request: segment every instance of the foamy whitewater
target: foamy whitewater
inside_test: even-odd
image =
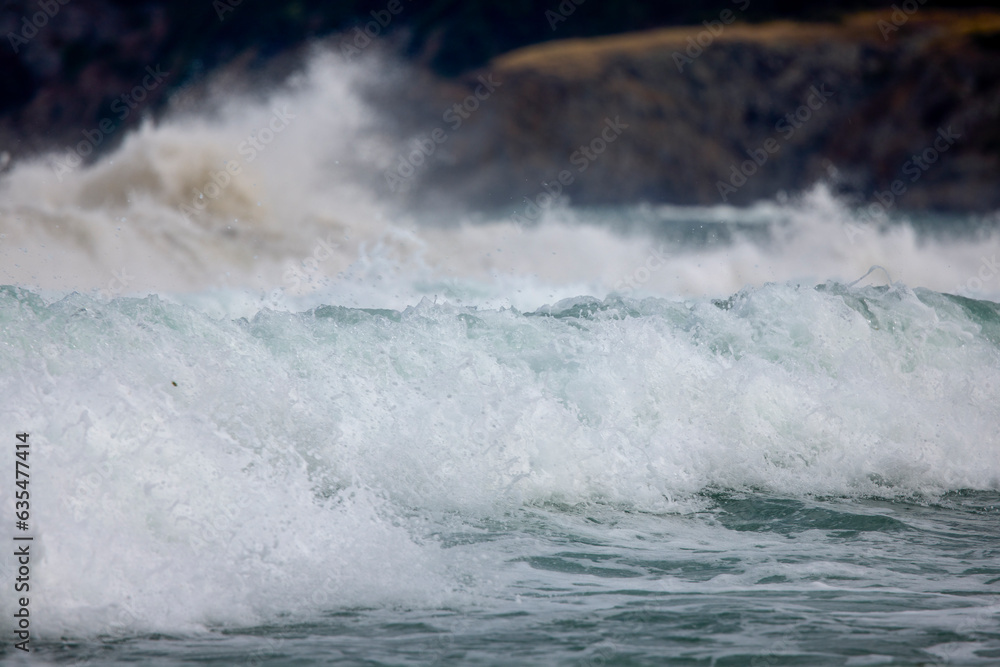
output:
[[[824,187],[746,209],[637,205],[603,210],[573,208],[571,192],[531,227],[517,228],[503,213],[446,219],[411,210],[372,187],[403,147],[390,142],[356,88],[383,65],[351,66],[318,52],[306,71],[266,97],[209,101],[203,110],[148,123],[94,163],[56,174],[61,152],[14,164],[0,179],[0,435],[31,433],[31,654],[15,650],[14,456],[0,459],[4,536],[1,657],[11,664],[271,664],[861,665],[1000,664],[1000,296],[998,217],[894,218],[875,226]],[[278,115],[288,122],[252,159],[240,148]]]

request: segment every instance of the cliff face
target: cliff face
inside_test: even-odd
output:
[[[870,201],[879,193],[892,193],[892,206],[907,209],[996,210],[1000,202],[1000,11],[932,11],[919,0],[897,3],[899,10],[851,15],[838,23],[743,23],[745,0],[732,0],[706,25],[546,43],[510,52],[457,79],[442,79],[425,69],[374,94],[383,108],[396,109],[400,117],[384,126],[401,144],[424,134],[435,150],[409,178],[407,164],[390,164],[377,184],[402,201],[429,204],[463,203],[515,213],[548,192],[564,194],[577,204],[610,204],[642,201],[690,204],[745,203],[799,189],[835,174],[835,185]],[[99,0],[58,1],[33,35],[24,22],[37,8],[26,0],[6,6],[0,21],[9,44],[0,54],[0,170],[13,157],[86,141],[95,148],[89,158],[112,148],[143,115],[159,113],[211,68],[251,87],[282,77],[295,67],[303,38],[343,27],[352,15],[347,8],[322,12],[317,0],[302,17],[283,5],[255,14],[246,2],[222,15],[210,4],[189,12],[189,4],[121,3]],[[555,25],[567,35],[573,23]],[[329,41],[335,52],[344,38]]]
[[[491,76],[499,85],[448,138],[412,196],[456,196],[484,206],[524,212],[525,199],[559,189],[579,205],[645,201],[690,204],[744,203],[811,186],[816,180],[833,176],[838,186],[871,201],[897,184],[891,205],[906,209],[989,210],[1000,208],[1000,13],[951,13],[919,9],[911,15],[890,12],[857,14],[838,24],[717,24],[706,27],[670,29],[605,38],[556,42],[519,50],[496,59],[477,76]],[[465,88],[452,91],[452,96],[475,95],[481,80],[470,76]],[[561,173],[566,186],[556,187]]]
[[[491,58],[520,46],[557,38],[617,33],[659,26],[695,23],[733,5],[733,0],[706,0],[696,5],[625,0],[613,3],[554,1],[550,7],[531,2],[498,3],[487,0],[298,0],[281,4],[227,0],[5,0],[0,6],[0,151],[17,157],[81,139],[81,133],[111,122],[116,132],[97,147],[104,151],[139,121],[140,115],[161,113],[174,92],[199,83],[222,67],[249,70],[258,85],[261,72],[279,54],[294,60],[296,53],[313,40],[335,35],[335,43],[363,28],[413,62],[423,63],[439,74],[452,75],[479,67]],[[792,18],[821,17],[865,6],[878,6],[881,0],[841,0],[818,7],[766,0],[753,0],[753,21],[776,15]],[[170,73],[152,90],[137,93],[143,100],[121,100],[131,113],[109,110],[110,105],[142,84],[148,66]],[[1000,4],[1000,0],[957,0],[967,2]],[[956,0],[919,0],[931,4]]]

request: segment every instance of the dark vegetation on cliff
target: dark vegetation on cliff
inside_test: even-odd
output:
[[[480,205],[503,208],[513,195],[520,213],[530,210],[529,200],[549,191],[563,169],[574,179],[565,192],[574,203],[596,205],[642,201],[684,204],[744,204],[806,189],[821,179],[860,202],[890,201],[890,209],[1000,210],[1000,11],[948,12],[922,10],[884,40],[878,22],[891,22],[891,12],[858,12],[836,23],[777,22],[729,26],[691,62],[676,59],[703,30],[699,27],[664,29],[597,39],[563,41],[524,48],[494,59],[485,70],[504,84],[448,141],[448,160],[434,159],[410,192],[430,204],[456,192]],[[608,118],[628,126],[615,137],[603,132]],[[469,75],[465,95],[479,83]],[[428,113],[424,127],[442,122]]]

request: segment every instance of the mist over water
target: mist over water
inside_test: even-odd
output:
[[[939,234],[918,233],[903,215],[882,230],[868,224],[822,186],[779,203],[761,203],[747,210],[728,207],[692,208],[644,205],[594,212],[572,208],[572,185],[561,202],[543,212],[535,226],[517,227],[508,217],[524,208],[524,201],[510,202],[509,210],[451,217],[407,209],[404,198],[389,193],[383,174],[409,145],[380,130],[381,114],[364,103],[359,87],[372,86],[381,65],[373,60],[350,65],[336,55],[318,51],[303,72],[278,88],[247,98],[210,100],[203,112],[170,115],[127,136],[120,147],[85,166],[60,171],[63,152],[14,165],[0,180],[2,280],[48,290],[101,290],[106,296],[227,290],[260,295],[283,289],[285,297],[322,293],[314,303],[401,307],[442,292],[441,281],[463,283],[462,298],[481,298],[533,308],[560,298],[625,290],[633,295],[726,296],[748,285],[790,281],[854,281],[876,263],[886,268],[894,282],[987,299],[1000,293],[1000,277],[978,278],[1000,247],[994,218],[963,225],[964,237],[950,238],[943,223],[922,226]],[[653,254],[662,248],[671,258],[662,267]],[[526,184],[525,198],[536,196],[541,184]],[[684,235],[703,242],[677,243]]]
[[[184,639],[167,652],[227,664],[246,659],[246,641],[280,664],[293,634],[327,638],[297,648],[302,659],[398,659],[392,645],[418,663],[448,662],[450,656],[504,655],[526,642],[522,664],[653,661],[668,652],[691,662],[846,664],[859,655],[986,664],[996,656],[997,510],[999,498],[1000,276],[991,270],[1000,246],[996,218],[963,219],[961,233],[950,233],[945,218],[869,226],[825,185],[747,209],[637,204],[615,209],[574,209],[571,191],[529,228],[510,223],[511,210],[441,215],[410,209],[382,186],[382,173],[402,149],[358,91],[378,69],[317,51],[304,71],[279,88],[148,123],[94,162],[58,176],[49,155],[16,164],[0,178],[0,348],[0,415],[32,433],[37,557],[36,628],[53,663],[67,662],[59,638],[92,642],[88,660],[150,660],[165,636]],[[0,629],[9,630],[13,601],[0,596]],[[122,638],[108,658],[93,641]],[[843,636],[855,637],[855,655],[837,648]],[[872,640],[868,627],[899,628]],[[12,489],[2,486],[0,505],[13,504]]]

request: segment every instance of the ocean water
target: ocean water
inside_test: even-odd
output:
[[[14,548],[4,549],[0,625],[3,664],[439,665],[998,665],[1000,652],[1000,279],[994,270],[1000,239],[997,216],[914,217],[895,212],[877,226],[824,186],[747,208],[652,206],[579,210],[569,194],[526,228],[508,222],[509,211],[473,215],[418,212],[377,186],[399,151],[359,91],[381,65],[349,66],[318,52],[307,69],[280,89],[248,98],[219,100],[148,124],[96,161],[57,175],[52,155],[14,164],[0,179],[0,378],[0,437],[31,433],[31,653],[14,649]],[[14,536],[14,456],[0,458],[4,539]],[[251,161],[240,146],[278,113],[290,121]],[[206,197],[220,170],[238,162],[240,171]]]

